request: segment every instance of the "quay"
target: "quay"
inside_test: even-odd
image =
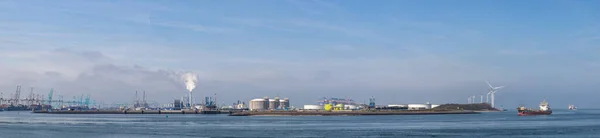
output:
[[[31,112],[35,113],[56,114],[230,114],[236,111],[222,110],[76,110],[72,111],[64,110],[51,111],[41,110],[36,110]]]
[[[233,112],[228,116],[352,116],[375,115],[429,115],[452,114],[479,114],[479,112],[463,110],[458,110],[448,111],[442,110],[438,111],[432,110],[416,110],[412,111],[408,110],[406,111],[384,111],[362,110],[358,110],[356,111],[257,111],[237,112]]]

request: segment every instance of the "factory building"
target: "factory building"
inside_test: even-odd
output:
[[[174,101],[173,105],[175,106],[173,106],[175,110],[178,110],[183,108],[183,104],[181,100],[176,100],[178,99],[174,100]]]
[[[432,104],[427,103],[425,104],[408,104],[408,110],[421,110],[430,109],[432,108]]]
[[[361,109],[356,105],[344,105],[344,109],[347,110],[356,110]]]
[[[307,110],[323,110],[323,106],[317,105],[304,105],[304,108],[302,109]]]

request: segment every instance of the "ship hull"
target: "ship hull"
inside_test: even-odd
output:
[[[519,113],[518,111],[518,116],[525,116],[540,115],[548,115],[552,114],[552,111],[520,111]]]

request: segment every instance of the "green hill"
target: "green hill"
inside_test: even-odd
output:
[[[486,103],[478,103],[474,104],[447,104],[441,105],[433,109],[444,110],[465,110],[482,111],[499,111],[499,110],[492,107],[491,106],[490,104]]]

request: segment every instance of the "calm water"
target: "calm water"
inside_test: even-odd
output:
[[[532,116],[520,117],[513,111],[498,113],[487,113],[471,115],[438,115],[416,116],[317,116],[291,117],[262,116],[244,117],[231,117],[224,115],[168,115],[168,119],[165,115],[68,115],[34,114],[27,112],[0,112],[0,137],[41,137],[45,138],[62,137],[70,137],[74,138],[81,137],[158,137],[162,138],[167,137],[509,137],[513,138],[524,137],[555,137],[559,138],[576,137],[600,137],[600,110],[580,110],[576,111],[558,110],[549,116]]]

